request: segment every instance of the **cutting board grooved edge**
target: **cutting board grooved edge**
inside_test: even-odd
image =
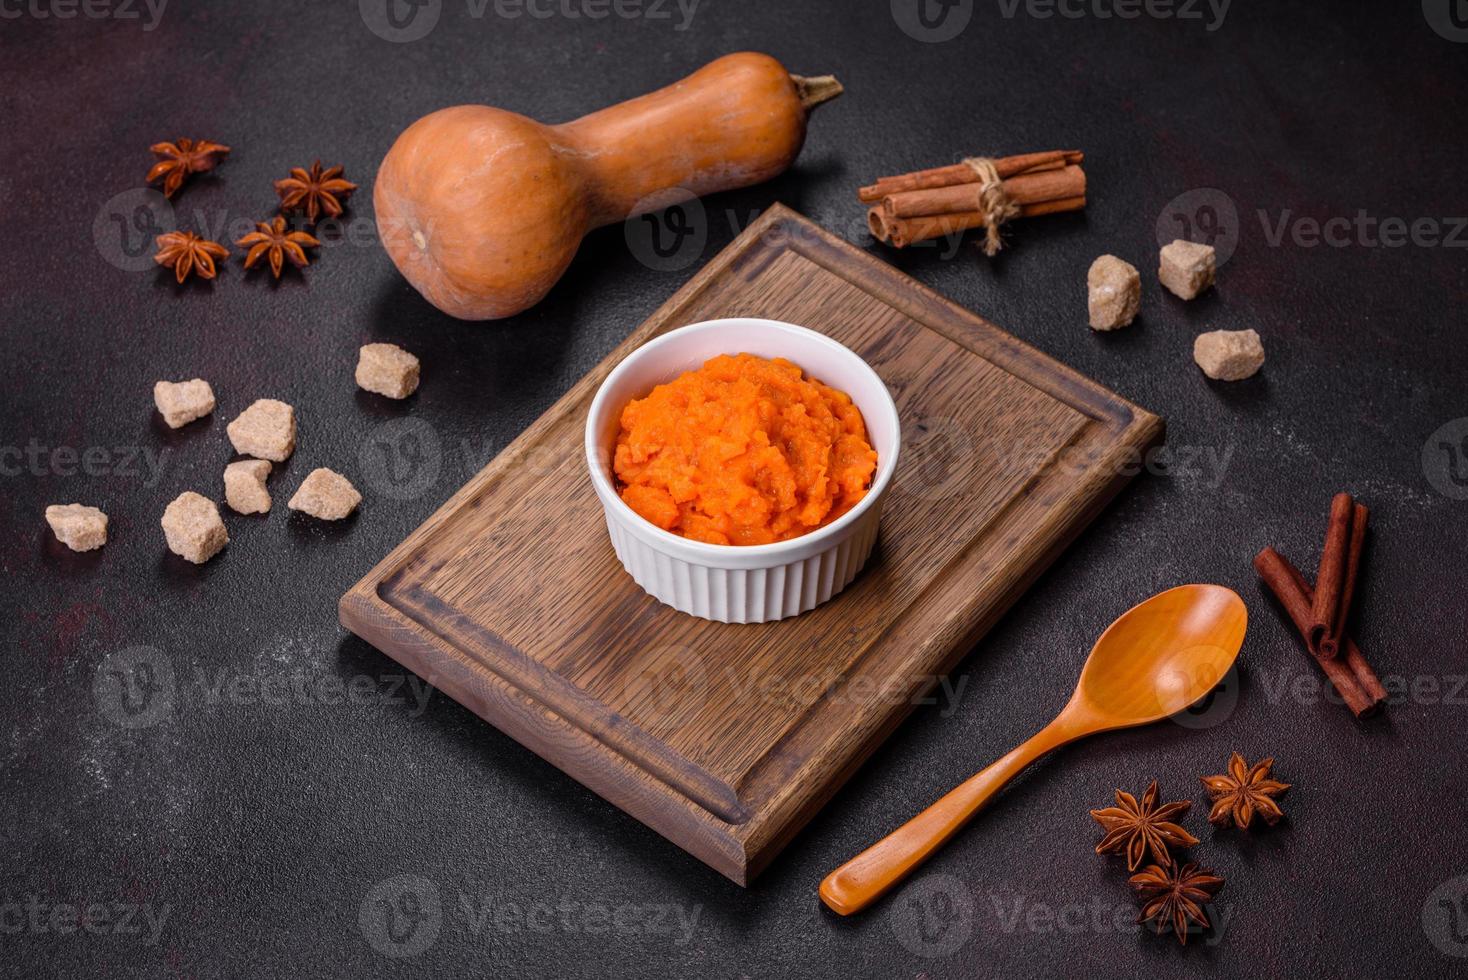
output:
[[[743,823],[750,817],[731,786],[684,757],[671,755],[642,729],[603,704],[572,688],[563,678],[532,660],[491,632],[465,620],[430,592],[412,588],[396,593],[387,603],[431,634],[474,655],[486,646],[505,660],[503,666],[496,666],[488,656],[475,656],[477,663],[520,693],[549,710],[575,722],[582,731],[684,795],[725,822],[733,824]],[[449,627],[443,630],[431,624],[436,617]]]
[[[428,659],[432,654],[419,636],[420,627],[394,607],[372,599],[355,590],[344,595],[339,605],[341,624],[486,721],[492,714],[497,728],[553,766],[671,840],[677,841],[685,850],[741,886],[748,883],[749,854],[743,842],[727,834],[712,830],[697,814],[706,812],[687,800],[682,808],[670,808],[646,794],[626,794],[618,791],[636,766],[614,752],[610,754],[611,768],[621,767],[623,775],[600,767],[585,768],[575,763],[576,756],[553,752],[538,727],[527,722],[528,715],[495,705],[528,698],[476,661],[439,660],[451,665],[448,673],[441,673]],[[456,675],[460,670],[471,673],[474,683],[465,682]],[[590,740],[590,736],[567,729],[569,735]]]
[[[767,697],[714,677],[666,716],[629,682],[665,660],[671,641],[749,679],[778,682],[876,677],[912,686],[898,671],[937,675],[956,666],[987,629],[1132,475],[1116,463],[1161,438],[1161,421],[790,211],[779,204],[762,215],[341,598],[341,622],[549,761],[741,885],[756,875],[914,706],[856,697],[835,701],[832,691]],[[904,420],[943,419],[963,425],[1003,466],[984,470],[977,455],[952,456],[936,496],[922,492],[885,514],[874,564],[828,606],[778,625],[729,627],[693,620],[645,598],[616,565],[609,543],[590,532],[523,543],[524,531],[604,522],[588,483],[565,478],[581,465],[579,413],[613,365],[652,336],[685,322],[759,310],[825,330],[901,378]],[[1053,465],[1061,451],[1080,443],[1090,452],[1082,470]],[[523,467],[531,452],[556,452],[552,468]],[[536,506],[558,510],[551,521]]]

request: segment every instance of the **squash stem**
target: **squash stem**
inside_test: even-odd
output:
[[[797,93],[803,107],[808,111],[821,104],[840,96],[844,90],[842,84],[832,75],[808,77],[792,74],[791,78],[796,87]]]

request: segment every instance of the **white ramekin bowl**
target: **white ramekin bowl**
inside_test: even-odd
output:
[[[665,333],[635,351],[613,370],[595,395],[586,422],[585,447],[592,483],[603,506],[614,551],[634,580],[651,596],[685,613],[720,622],[749,623],[772,621],[796,615],[827,601],[849,584],[867,560],[876,540],[882,500],[895,472],[900,446],[900,426],[895,404],[883,381],[859,356],[825,335],[789,323],[755,318],[729,318],[693,324]],[[786,358],[802,368],[807,375],[848,394],[861,412],[878,461],[871,489],[858,505],[831,524],[791,540],[756,546],[721,546],[690,540],[657,527],[633,511],[615,491],[611,463],[623,406],[717,355],[740,353]]]

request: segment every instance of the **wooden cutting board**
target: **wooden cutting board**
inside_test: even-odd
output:
[[[1136,456],[1161,438],[1162,422],[780,205],[748,229],[341,599],[341,623],[550,762],[741,885],[755,876],[1134,473]],[[832,602],[794,619],[758,625],[716,624],[680,614],[645,595],[617,563],[585,467],[582,444],[584,418],[598,384],[625,355],[661,331],[726,315],[775,318],[826,332],[864,357],[891,388],[902,416],[904,448],[884,509],[877,549],[866,569]]]

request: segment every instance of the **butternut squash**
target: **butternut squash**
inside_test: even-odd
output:
[[[833,77],[807,78],[791,75],[771,56],[749,52],[726,55],[671,86],[561,125],[549,126],[505,110],[474,104],[443,109],[420,118],[400,135],[381,164],[373,191],[380,239],[399,270],[426,299],[449,315],[470,320],[498,319],[519,313],[538,302],[562,276],[587,231],[633,217],[651,195],[677,188],[700,195],[752,185],[776,176],[793,163],[803,144],[810,109],[842,92]]]

